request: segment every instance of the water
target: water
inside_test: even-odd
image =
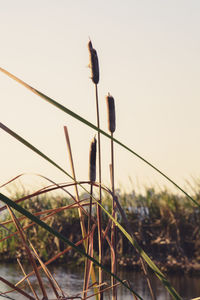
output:
[[[66,295],[67,296],[73,296],[77,295],[81,296],[81,291],[83,284],[83,270],[80,268],[74,267],[76,268],[71,269],[66,266],[54,266],[56,265],[50,267],[50,269],[55,278]],[[172,275],[167,277],[174,287],[185,300],[188,300],[200,296],[200,277],[195,276],[195,277],[176,275]],[[142,274],[138,272],[127,272],[123,271],[119,272],[119,277],[124,279],[128,279],[132,285],[132,287],[143,299],[147,300],[151,300],[146,282]],[[4,278],[13,283],[15,283],[23,277],[19,267],[14,264],[7,264],[3,263],[5,264],[0,264],[0,276]],[[172,299],[167,292],[158,279],[153,277],[152,280],[153,287],[155,291],[158,300],[168,300]],[[127,289],[123,287],[118,287],[118,300],[128,300],[133,299],[130,293]],[[10,293],[6,295],[13,299],[17,300],[21,300],[26,299],[25,297],[15,293]],[[55,299],[55,295],[50,291],[47,279],[42,275],[44,279],[45,285],[48,291],[49,295],[49,299]],[[10,289],[10,288],[0,281],[0,291],[4,292]],[[37,284],[36,280],[32,277],[29,278],[33,286],[37,289]],[[107,300],[111,299],[110,293],[106,293],[104,299]],[[29,293],[31,292],[24,287],[26,286],[21,284],[21,288]],[[0,300],[4,300],[7,298],[0,296]],[[28,272],[29,267],[25,266],[26,272]],[[42,298],[38,290],[38,292],[40,299]],[[95,299],[95,296],[88,299]],[[110,281],[107,277],[106,282]]]

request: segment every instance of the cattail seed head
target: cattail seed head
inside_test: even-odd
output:
[[[108,93],[108,96],[106,96],[107,107],[108,115],[108,125],[109,131],[113,133],[114,132],[116,128],[116,124],[115,119],[116,121],[115,112],[115,102],[113,97]]]
[[[89,162],[89,178],[91,182],[95,182],[96,180],[96,139],[95,136],[91,143],[90,147]]]
[[[99,80],[99,65],[97,53],[95,49],[93,48],[92,43],[93,42],[89,41],[88,46],[90,57],[90,63],[89,65],[91,69],[91,77],[92,81],[96,84],[98,84]]]

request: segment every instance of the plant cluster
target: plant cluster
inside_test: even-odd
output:
[[[158,217],[167,222],[171,216],[172,222],[176,222],[176,215],[180,210],[179,201],[175,198],[169,198],[165,192],[159,200],[164,202],[159,207],[157,196],[152,189],[147,190],[147,194],[144,198],[141,194],[135,202],[135,207],[126,204],[123,208],[119,201],[129,201],[125,198],[120,200],[116,191],[114,165],[114,142],[142,160],[172,183],[194,203],[199,207],[198,201],[189,195],[167,176],[150,163],[121,142],[114,138],[116,127],[114,99],[109,93],[106,97],[108,112],[108,133],[102,130],[100,126],[98,87],[100,75],[97,51],[94,48],[90,40],[88,45],[90,62],[91,78],[95,88],[96,112],[97,121],[95,125],[29,85],[0,67],[0,71],[7,75],[43,99],[81,122],[97,131],[97,137],[92,140],[89,153],[89,180],[81,182],[77,181],[68,129],[64,125],[64,130],[71,166],[71,173],[68,172],[29,142],[0,122],[0,128],[53,165],[71,179],[71,183],[58,184],[47,178],[51,185],[33,193],[12,200],[0,193],[0,200],[5,204],[0,211],[7,209],[10,219],[2,222],[0,226],[4,229],[1,250],[4,250],[6,240],[6,249],[10,252],[11,256],[18,255],[17,259],[23,275],[22,279],[14,285],[5,278],[0,277],[2,282],[28,299],[39,299],[36,291],[31,284],[29,277],[35,275],[44,300],[49,298],[39,271],[42,268],[56,299],[73,299],[77,298],[86,299],[96,295],[96,299],[103,300],[105,290],[111,290],[113,300],[117,300],[117,287],[122,284],[131,292],[136,299],[142,299],[129,282],[118,277],[117,268],[117,231],[125,237],[139,258],[141,268],[146,279],[152,299],[156,299],[149,274],[149,268],[155,276],[157,276],[174,299],[182,299],[169,282],[166,277],[144,250],[141,246],[127,216],[133,216],[137,215],[140,221],[149,221]],[[73,249],[84,257],[85,268],[83,290],[78,296],[66,295],[47,267],[49,263],[55,261]],[[110,175],[111,181],[110,188],[103,186],[101,168],[102,164],[101,155],[101,134],[110,139]],[[78,218],[81,234],[74,237],[67,236],[65,232],[65,223]],[[19,253],[14,250],[16,241],[21,243],[24,253],[33,269],[32,273],[26,274]],[[64,199],[51,199],[45,195],[54,190],[61,190],[68,196]],[[106,244],[110,252],[110,269],[104,265],[104,244]],[[105,287],[104,273],[108,273],[111,279],[109,287]],[[26,281],[31,293],[26,292],[20,285]],[[98,248],[94,244],[95,234],[98,241]],[[98,281],[95,271],[94,266],[98,267]],[[70,187],[74,187],[74,195],[69,191]],[[80,196],[79,187],[84,193],[84,197]],[[39,251],[35,245],[38,240],[40,245]],[[177,240],[181,235],[177,232]],[[72,227],[76,226],[73,220]],[[49,246],[53,244],[56,249]],[[167,211],[168,217],[164,216]],[[98,158],[98,164],[95,163]]]

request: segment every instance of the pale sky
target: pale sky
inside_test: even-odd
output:
[[[200,1],[172,0],[167,1],[157,0],[106,0],[97,1],[87,0],[36,0],[32,1],[22,0],[0,0],[0,66],[83,117],[96,124],[95,92],[88,67],[89,59],[87,44],[90,37],[98,54],[100,67],[99,97],[100,103],[101,127],[107,131],[107,115],[105,97],[109,91],[115,99],[117,120],[115,137],[152,163],[184,188],[186,180],[192,181],[192,176],[197,180],[200,176],[199,160],[200,146],[199,130],[200,94],[199,85],[200,77]],[[89,145],[95,132],[52,106],[1,73],[0,78],[0,121],[37,147],[70,173],[69,160],[64,136],[63,125],[68,126],[78,180],[88,180]],[[39,173],[57,182],[72,181],[12,137],[0,129],[0,160],[1,170],[0,185],[21,173]],[[170,184],[153,170],[131,154],[116,145],[115,151],[116,187],[130,190],[138,186],[150,185],[173,188]],[[109,186],[109,172],[110,154],[109,141],[102,136],[103,182]],[[37,180],[34,176],[27,175],[24,180],[34,185]]]

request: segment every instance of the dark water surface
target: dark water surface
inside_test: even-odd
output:
[[[64,292],[66,296],[74,296],[79,294],[81,297],[81,291],[83,284],[83,269],[78,267],[70,268],[61,265],[55,266],[55,265],[50,267],[50,269],[55,278]],[[173,275],[169,275],[168,278],[174,287],[181,296],[186,300],[194,298],[200,296],[200,276]],[[133,289],[145,300],[151,300],[146,282],[142,273],[137,272],[133,272],[121,271],[118,276],[122,279],[128,279],[131,284]],[[15,283],[23,277],[19,267],[15,264],[5,264],[0,263],[0,276],[4,278],[13,283]],[[172,299],[157,278],[153,277],[152,280],[153,286],[158,300],[168,300]],[[134,299],[126,288],[120,287],[118,289],[118,300],[127,300]],[[51,291],[48,284],[47,280],[43,275],[43,273],[41,273],[50,296],[49,295],[49,299],[55,299],[55,295]],[[6,295],[13,299],[19,300],[26,299],[25,297],[15,293],[10,293]],[[0,292],[4,292],[9,290],[10,288],[0,281]],[[36,290],[37,288],[37,283],[33,276],[29,279]],[[110,293],[106,293],[104,299],[107,300],[111,299]],[[25,284],[20,286],[30,294],[29,288],[25,288]],[[25,268],[26,272],[31,269],[27,266]],[[41,294],[38,289],[38,295],[41,300]],[[9,299],[0,295],[0,299]],[[88,299],[95,299],[95,296]],[[109,279],[105,280],[105,281],[109,282]]]

